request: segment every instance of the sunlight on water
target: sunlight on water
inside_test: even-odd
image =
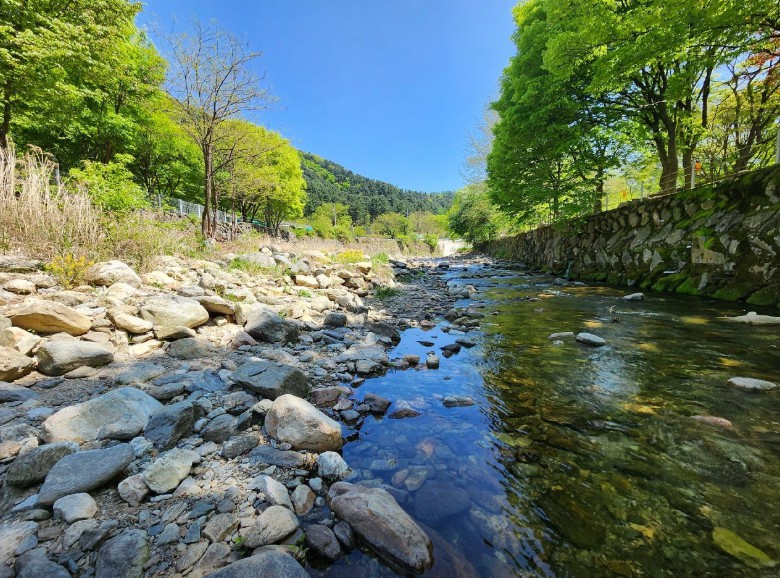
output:
[[[356,395],[374,392],[394,401],[389,411],[413,406],[422,415],[408,419],[368,418],[358,440],[344,446],[345,459],[356,472],[354,481],[386,488],[434,540],[436,565],[425,577],[593,576],[776,576],[770,568],[780,556],[780,392],[759,395],[731,389],[725,382],[736,374],[780,382],[780,356],[775,328],[744,328],[720,318],[743,313],[739,305],[665,295],[648,295],[645,301],[626,302],[619,299],[625,292],[604,287],[570,289],[550,286],[540,279],[508,277],[482,269],[448,273],[480,288],[475,300],[459,303],[484,313],[481,333],[469,333],[479,344],[443,361],[440,369],[399,371],[366,381]],[[441,325],[429,331],[409,329],[392,355],[424,354],[456,341]],[[393,572],[370,558],[355,552],[328,569],[323,576],[394,576]],[[607,340],[606,347],[591,348],[567,338],[557,345],[547,338],[552,332],[593,332]],[[470,396],[474,406],[445,408],[441,401],[448,395]],[[542,312],[535,298],[549,288],[557,293],[545,299]],[[435,342],[434,348],[419,345],[419,339]]]

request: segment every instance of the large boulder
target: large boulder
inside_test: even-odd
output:
[[[173,448],[178,441],[192,432],[194,413],[194,409],[192,403],[188,401],[184,401],[163,407],[151,415],[144,430],[144,437],[153,443],[158,450],[167,450]]]
[[[51,334],[63,332],[76,336],[84,334],[91,328],[92,322],[89,317],[67,306],[55,301],[34,300],[25,302],[6,311],[5,315],[10,318],[14,326],[41,334]]]
[[[337,516],[351,525],[353,529],[376,554],[390,565],[406,572],[421,573],[432,566],[433,560],[431,540],[426,534],[398,504],[388,492],[379,488],[369,488],[344,482],[338,482],[332,485],[328,495],[329,505]]]
[[[142,578],[144,570],[144,565],[149,558],[149,548],[144,530],[136,529],[128,529],[105,543],[101,548],[97,557],[95,578]]]
[[[181,326],[193,328],[209,321],[209,315],[206,309],[198,302],[189,298],[178,296],[157,296],[147,299],[140,310],[141,317],[157,326]]]
[[[128,444],[120,444],[109,448],[84,451],[67,455],[60,459],[48,473],[39,493],[38,499],[40,505],[46,506],[51,505],[60,498],[68,495],[90,491],[103,485],[113,479],[129,465],[134,458],[133,448]]]
[[[277,398],[273,403],[265,419],[265,426],[269,435],[283,442],[287,442],[295,449],[303,449],[320,452],[340,449],[343,445],[341,425],[327,416],[307,401],[290,394],[286,394]]]
[[[85,402],[62,409],[45,420],[43,426],[43,435],[47,443],[62,441],[74,441],[81,443],[98,439],[111,432],[123,432],[122,437],[133,438],[145,428],[152,414],[163,407],[161,403],[142,391],[129,387],[122,387]]]
[[[293,322],[285,319],[269,311],[263,309],[259,309],[250,312],[247,316],[245,328],[246,332],[258,341],[270,343],[297,343],[299,336],[299,330],[297,325]]]
[[[62,442],[43,445],[17,458],[7,470],[5,481],[8,485],[21,488],[25,488],[36,484],[44,480],[53,466],[62,458],[78,451],[78,444],[71,442]]]
[[[84,278],[88,283],[98,286],[109,286],[119,282],[135,287],[139,287],[142,283],[141,279],[134,270],[124,263],[116,259],[111,261],[98,263],[90,267],[84,274]]]
[[[80,367],[100,367],[111,363],[114,359],[113,352],[96,343],[71,339],[49,339],[37,350],[38,369],[42,374],[58,376],[62,375]]]
[[[32,372],[35,367],[35,361],[31,358],[10,347],[0,347],[0,381],[14,381]]]
[[[265,549],[250,557],[239,560],[207,575],[206,578],[258,578],[265,577],[306,578],[310,576],[298,562],[289,554],[277,550]]]
[[[295,367],[268,361],[252,361],[240,366],[231,376],[232,380],[240,385],[265,397],[273,400],[283,394],[291,394],[301,397],[306,397],[309,392],[309,385],[305,374]]]

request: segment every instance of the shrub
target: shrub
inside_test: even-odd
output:
[[[120,162],[102,163],[84,160],[82,168],[72,169],[69,174],[71,182],[78,187],[83,187],[95,204],[109,210],[116,211],[124,211],[143,208],[149,206],[142,188],[134,182],[132,174],[121,161],[124,155],[116,155]]]
[[[376,288],[375,293],[375,297],[381,300],[397,296],[401,294],[401,290],[397,288],[381,286]]]
[[[334,260],[335,262],[345,264],[356,263],[367,260],[363,252],[359,250],[353,249],[347,249],[335,255]]]
[[[55,256],[45,269],[57,279],[60,285],[66,289],[70,289],[85,284],[85,274],[88,268],[95,264],[93,261],[89,261],[86,257],[82,256],[77,257],[71,254],[67,254],[63,256]]]

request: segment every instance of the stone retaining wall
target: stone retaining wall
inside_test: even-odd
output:
[[[479,248],[494,256],[522,261],[531,266],[583,280],[605,281],[612,284],[697,295],[705,295],[732,301],[746,300],[750,304],[780,306],[780,167],[775,167],[743,175],[735,179],[674,194],[629,202],[614,210],[597,214],[588,218],[542,228],[485,245]]]

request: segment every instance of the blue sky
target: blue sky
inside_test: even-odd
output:
[[[517,0],[147,0],[138,24],[182,31],[188,28],[194,15],[205,23],[214,19],[234,33],[250,41],[253,49],[262,51],[267,86],[278,99],[273,108],[252,119],[284,134],[297,147],[334,161],[355,172],[405,188],[432,192],[457,189],[464,183],[459,171],[466,152],[467,135],[478,125],[483,106],[496,96],[499,77],[514,50],[510,39],[513,29],[511,10]]]

